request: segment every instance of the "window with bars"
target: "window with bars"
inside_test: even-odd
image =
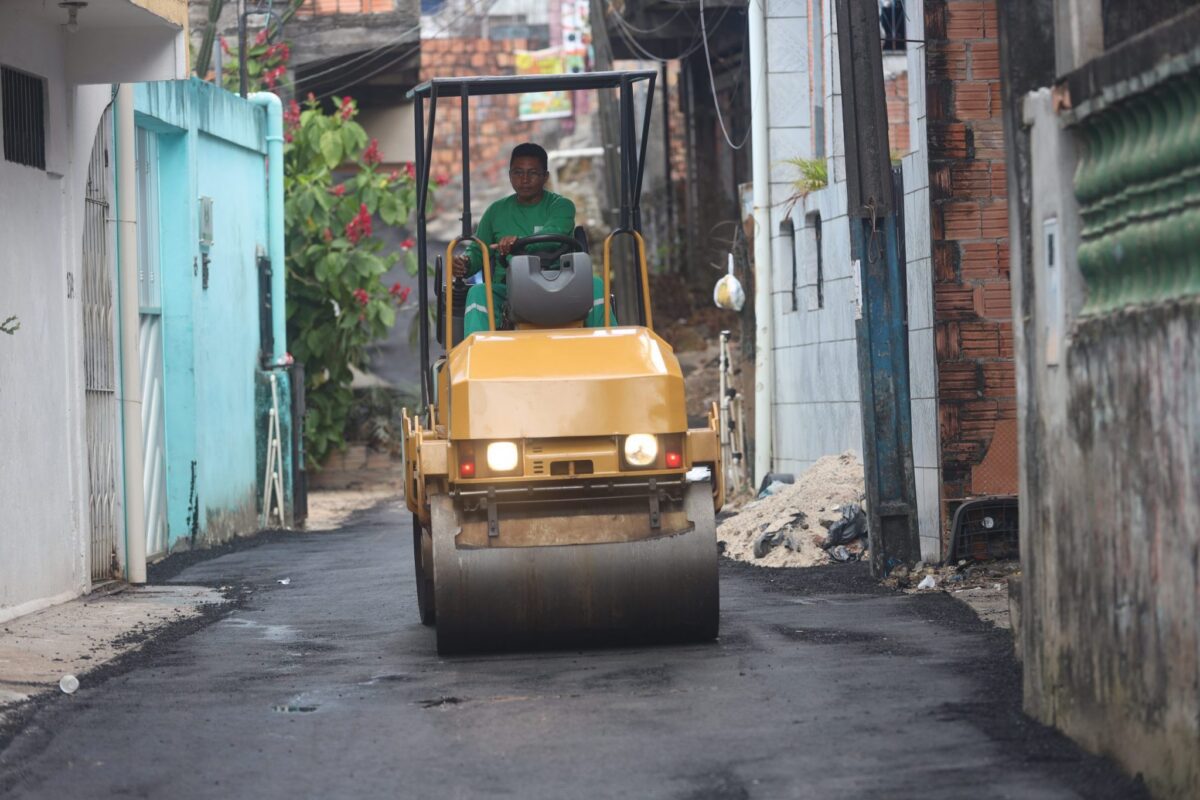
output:
[[[44,170],[46,165],[45,156],[45,110],[46,104],[44,80],[37,76],[7,67],[0,66],[0,113],[2,117],[2,131],[4,158],[8,161]]]
[[[904,0],[879,0],[882,47],[883,51],[902,51],[906,49],[906,17]]]

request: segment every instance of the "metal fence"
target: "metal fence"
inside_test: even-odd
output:
[[[90,570],[93,583],[115,577],[117,566],[117,494],[119,482],[117,476],[117,444],[119,436],[118,405],[116,397],[114,275],[109,244],[110,193],[112,181],[111,162],[112,112],[106,112],[102,117],[91,154],[85,193],[85,217],[80,288],[83,319],[85,398],[85,419],[90,537]]]

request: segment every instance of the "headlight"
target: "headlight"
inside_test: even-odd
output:
[[[512,442],[501,441],[488,444],[486,454],[488,469],[494,472],[508,472],[514,470],[518,463],[518,449],[516,444]]]
[[[658,443],[656,437],[650,434],[632,434],[625,439],[624,448],[625,459],[631,466],[644,467],[653,463],[657,457],[658,451]]]

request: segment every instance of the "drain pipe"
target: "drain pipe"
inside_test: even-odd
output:
[[[144,584],[146,580],[146,536],[141,369],[139,350],[140,316],[138,277],[137,180],[135,158],[134,85],[120,84],[115,104],[116,132],[117,243],[119,270],[118,297],[119,304],[120,396],[120,405],[123,442],[123,471],[126,557],[126,578],[130,584]]]
[[[286,331],[286,293],[283,176],[283,135],[282,106],[279,96],[269,92],[254,92],[246,98],[252,103],[265,108],[267,121],[268,181],[268,254],[271,264],[272,331],[273,338],[272,366],[281,367],[286,364],[287,354]]]
[[[772,339],[770,194],[765,0],[749,0],[748,17],[750,66],[752,175],[753,186],[755,318],[756,322],[755,353],[755,390],[754,485],[758,486],[771,469],[773,434],[773,364]]]

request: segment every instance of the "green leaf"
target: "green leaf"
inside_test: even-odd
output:
[[[400,221],[400,205],[398,200],[392,193],[383,193],[379,199],[378,213],[381,220],[388,226],[394,226]]]
[[[326,165],[330,169],[334,169],[341,163],[343,154],[343,147],[341,138],[333,131],[327,131],[321,135],[320,142],[320,149]]]
[[[396,315],[395,308],[389,305],[383,305],[379,313],[379,318],[383,325],[388,329],[392,328],[395,323]]]

